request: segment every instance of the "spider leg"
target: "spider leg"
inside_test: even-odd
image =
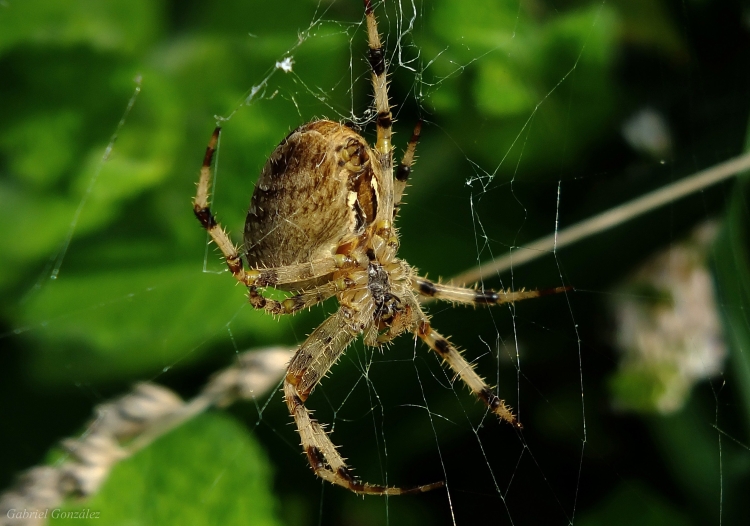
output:
[[[282,314],[293,314],[301,310],[315,305],[324,301],[340,292],[358,286],[366,286],[366,282],[363,284],[359,282],[363,281],[347,277],[340,277],[319,285],[302,291],[281,301],[276,300],[266,297],[259,291],[257,286],[249,286],[249,301],[254,308],[264,310],[269,313],[277,315]],[[366,274],[362,276],[366,278]]]
[[[393,118],[391,113],[388,92],[387,67],[384,49],[381,44],[376,18],[373,12],[371,0],[364,0],[369,50],[368,58],[372,73],[373,93],[377,115],[376,119],[377,139],[374,150],[377,155],[376,161],[386,176],[380,182],[381,186],[380,195],[382,200],[378,208],[378,216],[379,220],[390,226],[394,212],[393,151],[391,142]]]
[[[201,224],[207,231],[222,253],[230,270],[235,278],[239,281],[247,284],[247,278],[240,253],[226,232],[216,220],[212,213],[208,204],[208,195],[211,178],[211,165],[221,129],[217,126],[214,131],[207,147],[202,166],[196,196],[193,202],[194,213]]]
[[[347,255],[337,254],[333,256],[318,260],[283,266],[265,268],[249,269],[245,272],[248,286],[265,287],[269,286],[293,290],[296,283],[304,283],[327,276],[339,269],[356,266],[355,262]]]
[[[372,71],[372,79],[377,115],[377,139],[376,148],[379,153],[391,155],[392,118],[388,97],[386,66],[384,51],[380,41],[376,18],[375,18],[370,0],[364,0],[368,34],[369,56],[369,61]]]
[[[335,255],[329,258],[274,268],[244,270],[242,256],[226,232],[216,220],[208,204],[208,194],[211,181],[211,166],[221,130],[217,125],[207,147],[202,166],[196,196],[193,202],[194,213],[202,225],[207,231],[222,253],[233,276],[239,281],[248,286],[273,286],[291,284],[324,276],[353,263],[349,257],[344,255]]]
[[[521,424],[517,420],[511,409],[504,401],[495,395],[484,379],[475,372],[474,366],[467,362],[460,352],[444,337],[432,328],[426,320],[420,324],[417,332],[418,336],[434,351],[439,355],[477,397],[481,399],[494,414],[517,428],[521,428]]]
[[[415,127],[403,157],[396,171],[394,186],[394,219],[397,214],[402,200],[403,193],[406,187],[413,163],[417,144],[420,139],[422,122],[420,120]]]
[[[297,281],[303,284],[305,288],[295,289],[292,283],[284,283],[282,289],[297,292],[296,294],[280,301],[264,296],[257,283],[270,283],[266,280],[279,276],[268,276],[255,280],[256,285],[249,286],[249,301],[254,308],[268,312],[275,315],[288,314],[293,314],[303,309],[311,307],[341,292],[358,289],[366,290],[369,278],[366,271],[349,272],[345,275],[333,274],[325,277],[329,280],[321,284],[309,285],[309,280]],[[262,272],[274,273],[281,269],[287,269],[291,267],[279,267],[274,269],[267,269]],[[251,275],[255,271],[250,270],[247,275]],[[346,257],[338,255],[334,259],[339,258]],[[279,285],[278,281],[273,284]]]
[[[417,277],[412,281],[412,288],[422,296],[458,303],[474,305],[497,305],[564,292],[573,287],[565,286],[542,290],[501,291],[485,290],[477,290],[470,288],[447,285],[433,282],[425,278]]]
[[[342,355],[347,345],[353,341],[358,331],[352,325],[352,311],[346,307],[341,307],[338,312],[322,323],[304,342],[290,362],[284,384],[285,400],[289,410],[294,419],[306,454],[312,468],[319,477],[333,484],[341,486],[359,494],[392,495],[427,491],[443,486],[442,482],[411,488],[400,488],[368,484],[356,479],[323,428],[311,415],[304,403],[313,389],[330,368]]]

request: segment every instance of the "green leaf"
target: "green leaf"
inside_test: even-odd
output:
[[[497,164],[497,149],[500,144],[504,149],[504,164],[498,167],[498,173],[511,177],[521,156],[526,169],[543,170],[577,158],[579,151],[600,139],[602,130],[610,126],[617,106],[611,71],[615,63],[619,23],[619,13],[608,5],[598,4],[562,10],[549,17],[537,16],[533,8],[492,1],[466,2],[443,0],[435,5],[430,21],[436,39],[425,44],[426,48],[435,50],[436,56],[423,76],[428,79],[427,102],[451,119],[449,127],[456,132],[461,148],[474,159],[483,159],[492,166]],[[571,118],[570,107],[576,107],[576,118]]]
[[[42,114],[28,116],[0,135],[0,148],[9,154],[16,154],[10,158],[9,168],[18,178],[29,182],[38,187],[50,187],[63,176],[65,172],[74,161],[75,143],[75,134],[79,132],[82,122],[82,115],[67,109]]]
[[[152,374],[179,361],[195,361],[210,351],[212,342],[234,338],[242,342],[251,335],[263,343],[279,338],[284,328],[271,317],[252,310],[248,305],[243,288],[235,287],[228,273],[204,274],[198,260],[194,263],[139,269],[112,268],[90,273],[67,275],[62,279],[51,282],[24,304],[20,314],[29,328],[34,329],[40,344],[33,354],[32,373],[40,381],[69,384],[71,375],[80,380],[99,382]],[[144,247],[131,246],[133,252],[144,256]],[[229,325],[235,317],[238,322]]]
[[[624,482],[611,493],[598,505],[593,509],[576,518],[575,524],[579,526],[597,526],[601,525],[614,526],[628,526],[637,524],[641,526],[660,526],[664,525],[677,526],[689,526],[691,522],[688,517],[669,503],[653,489],[634,481],[632,482]]]
[[[86,44],[99,49],[131,52],[152,40],[159,26],[159,4],[146,0],[109,0],[105,2],[94,0],[71,2],[60,2],[56,0],[25,0],[20,2],[7,2],[0,6],[0,52],[18,43],[29,43],[47,45],[75,45]]]
[[[534,107],[539,97],[532,89],[524,84],[520,76],[510,70],[508,66],[499,62],[484,61],[479,67],[478,76],[475,86],[475,97],[477,101],[477,106],[483,113],[497,117],[501,117],[509,115],[528,114]]]
[[[747,251],[748,243],[747,224],[749,220],[745,192],[748,187],[747,179],[737,181],[737,188],[733,194],[723,229],[715,244],[713,259],[713,265],[719,291],[719,299],[725,329],[731,349],[730,355],[731,373],[741,397],[744,407],[742,411],[747,428],[750,428],[750,328],[747,322],[747,317],[750,310],[750,256]]]
[[[686,57],[686,47],[677,28],[670,18],[664,3],[651,0],[613,0],[609,2],[622,15],[622,38],[632,44],[638,45],[668,56],[672,59],[678,58],[683,61]]]
[[[98,514],[99,518],[90,522],[100,525],[213,525],[220,524],[270,526],[281,524],[276,515],[278,504],[272,494],[272,471],[263,451],[250,434],[233,419],[222,414],[211,413],[202,415],[162,437],[132,457],[116,465],[110,476],[96,496],[82,503],[70,503],[59,511],[60,515],[78,510],[88,510]],[[82,524],[80,519],[52,519],[49,524]]]
[[[622,365],[620,370],[610,378],[609,385],[616,407],[632,411],[647,413],[655,413],[659,411],[659,403],[670,389],[674,390],[675,383],[680,387],[684,386],[679,381],[680,371],[672,364],[655,364],[632,364]],[[678,394],[670,393],[672,397],[683,399],[689,394],[689,385],[685,385],[683,389],[678,389]]]

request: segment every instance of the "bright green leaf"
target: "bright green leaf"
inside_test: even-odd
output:
[[[116,465],[107,481],[96,496],[84,503],[70,503],[60,510],[61,514],[83,509],[100,513],[97,520],[63,519],[51,520],[49,524],[146,525],[213,525],[222,524],[264,526],[274,526],[280,524],[276,514],[279,506],[272,493],[272,472],[263,451],[250,434],[230,417],[219,414],[206,414],[188,422],[155,442],[132,457]]]

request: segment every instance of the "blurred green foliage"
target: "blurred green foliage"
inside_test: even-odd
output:
[[[594,509],[583,515],[577,522],[580,526],[593,526],[605,524],[612,526],[626,526],[637,524],[658,526],[662,525],[687,526],[691,523],[684,513],[672,508],[649,488],[645,488],[636,483],[624,482]]]
[[[149,447],[115,466],[110,477],[97,495],[85,502],[85,509],[101,511],[96,522],[102,524],[227,524],[263,526],[274,526],[280,524],[277,518],[279,504],[271,493],[271,469],[259,445],[249,437],[244,428],[228,417],[214,414],[200,416],[152,443]],[[65,512],[82,508],[81,503],[71,503],[60,511],[60,517],[65,517]],[[61,518],[49,524],[77,524],[81,519]],[[196,500],[195,487],[210,488]],[[230,498],[239,491],[248,498]]]
[[[165,383],[187,395],[245,347],[300,341],[322,318],[324,309],[279,321],[250,310],[192,215],[190,203],[206,143],[218,116],[227,116],[219,150],[214,208],[238,243],[253,183],[269,152],[294,127],[317,116],[363,122],[371,100],[361,2],[273,2],[241,0],[170,2],[162,0],[7,0],[0,3],[0,194],[5,207],[0,277],[3,341],[2,420],[13,423],[2,446],[3,483],[10,484],[14,473],[41,461],[58,439],[80,432],[92,406],[145,378]],[[746,68],[750,54],[742,1],[588,0],[541,1],[443,0],[413,4],[396,0],[375,5],[389,54],[398,149],[419,117],[426,122],[411,190],[400,218],[403,257],[432,276],[448,276],[550,232],[559,218],[561,227],[737,153],[743,148],[748,111]],[[601,294],[651,251],[669,243],[696,222],[721,213],[732,187],[724,185],[514,272],[501,286],[546,287],[572,283],[580,292],[494,312],[432,307],[436,322],[477,360],[479,369],[518,408],[517,385],[526,430],[522,444],[510,429],[489,421],[475,433],[483,411],[463,390],[452,389],[435,359],[406,338],[384,354],[354,347],[311,401],[322,421],[336,422],[334,438],[363,478],[397,484],[428,482],[449,476],[454,488],[452,510],[458,523],[498,514],[518,524],[558,522],[574,515],[587,524],[613,521],[629,503],[643,510],[643,524],[706,523],[722,511],[727,524],[744,518],[741,489],[748,484],[750,441],[750,370],[747,359],[748,266],[740,227],[748,218],[745,193],[736,190],[726,229],[714,255],[733,356],[725,377],[697,392],[677,419],[683,426],[613,414],[607,401],[607,381],[615,366]],[[320,486],[307,467],[278,394],[262,414],[248,403],[227,416],[210,415],[172,433],[117,468],[105,489],[92,501],[114,524],[127,513],[134,523],[275,523],[304,524],[451,523],[445,493],[415,498],[363,501],[336,489]],[[669,159],[652,159],[635,153],[620,137],[622,121],[643,106],[657,107],[673,128],[675,149]],[[138,85],[140,91],[121,128],[116,127]],[[294,71],[285,73],[273,65],[291,55]],[[714,424],[734,438],[719,445]],[[115,128],[118,132],[110,156],[103,158]],[[580,375],[584,384],[585,434],[582,418]],[[678,450],[697,462],[668,458]],[[510,362],[521,352],[520,377]],[[623,491],[620,478],[640,481]],[[427,404],[438,420],[416,410]],[[265,450],[276,475],[272,485]]]

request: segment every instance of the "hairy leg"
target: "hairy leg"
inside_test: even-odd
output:
[[[353,330],[352,324],[358,323],[357,317],[343,307],[339,311],[321,324],[301,346],[290,362],[284,384],[285,400],[289,410],[294,419],[306,454],[312,468],[319,477],[333,484],[341,486],[359,494],[392,495],[427,491],[443,486],[442,482],[411,488],[400,488],[369,484],[356,479],[321,425],[311,415],[304,403],[316,385],[343,353],[347,345],[352,342],[358,331]]]
[[[565,286],[542,290],[499,291],[487,290],[480,290],[437,283],[421,277],[416,277],[412,283],[413,289],[423,296],[457,303],[475,305],[499,305],[569,291],[572,287]]]
[[[421,323],[417,334],[432,350],[436,352],[461,379],[470,390],[487,405],[490,410],[499,417],[518,428],[522,427],[505,401],[496,396],[485,380],[474,371],[474,366],[467,362],[460,352],[450,342],[431,327],[427,320]]]

